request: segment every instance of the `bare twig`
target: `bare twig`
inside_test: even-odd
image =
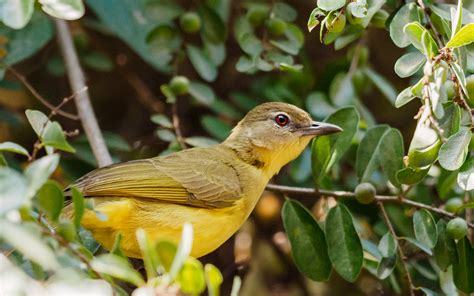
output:
[[[28,81],[25,77],[12,67],[7,65],[5,65],[8,71],[10,71],[30,92],[33,96],[45,106],[56,113],[64,117],[74,120],[79,120],[79,117],[77,115],[69,113],[65,111],[61,110],[53,105],[41,95],[39,93]]]
[[[76,105],[81,122],[92,149],[94,155],[100,167],[108,165],[112,163],[111,157],[108,151],[91,104],[91,102],[88,91],[78,94],[75,100]],[[86,86],[84,76],[72,39],[67,23],[64,20],[56,19],[54,20],[57,30],[58,40],[63,58],[65,62],[69,80],[73,92],[77,93]]]
[[[176,98],[176,103],[175,101],[172,105],[172,121],[174,129],[176,134],[176,138],[178,142],[182,149],[186,149],[188,148],[185,142],[180,126],[180,122],[178,112],[178,98]]]
[[[410,274],[408,268],[405,255],[404,254],[402,248],[400,244],[400,240],[396,233],[390,220],[387,214],[383,204],[380,200],[377,204],[378,204],[382,213],[382,215],[389,230],[389,231],[392,235],[397,241],[397,248],[400,259],[406,275],[407,280],[409,285],[410,295],[414,296],[415,294],[415,289],[416,289],[414,285]]]
[[[354,192],[342,191],[316,190],[311,188],[297,187],[278,185],[272,184],[268,184],[266,188],[267,190],[281,192],[287,194],[294,194],[314,197],[327,196],[331,196],[337,198],[351,198],[355,197]],[[387,203],[395,203],[402,204],[416,208],[422,209],[426,209],[437,214],[452,218],[460,217],[456,215],[435,207],[407,199],[400,196],[380,195],[376,195],[374,199],[378,202]],[[474,224],[468,221],[468,226],[474,229]]]
[[[430,18],[430,12],[428,8],[425,5],[423,1],[424,0],[417,0],[418,4],[422,10],[428,23],[430,27],[433,31],[436,38],[437,43],[440,49],[441,48],[443,47],[443,43],[441,39],[441,35],[436,29],[436,28]]]
[[[162,101],[158,100],[148,86],[141,80],[139,76],[135,74],[128,71],[125,74],[125,70],[123,74],[129,83],[134,89],[138,95],[137,97],[140,103],[141,103],[151,111],[155,113],[163,113],[164,109],[164,105]]]

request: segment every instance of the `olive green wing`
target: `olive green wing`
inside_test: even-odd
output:
[[[201,207],[217,208],[230,206],[243,195],[237,173],[233,167],[220,160],[205,156],[210,154],[190,149],[163,157],[133,161],[113,165],[96,170],[79,179],[73,186],[77,187],[85,197],[128,197],[154,199],[161,201]]]

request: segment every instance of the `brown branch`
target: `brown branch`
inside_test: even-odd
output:
[[[28,89],[33,96],[45,106],[56,113],[64,117],[68,118],[72,120],[79,120],[79,117],[77,115],[69,113],[65,111],[63,111],[53,105],[41,95],[39,93],[28,81],[25,77],[12,67],[8,65],[4,64],[4,65],[7,69],[9,71]]]
[[[441,39],[441,35],[436,29],[436,28],[430,18],[430,11],[425,5],[423,1],[424,0],[417,0],[418,4],[422,10],[424,14],[427,21],[427,22],[434,33],[439,48],[441,48],[443,47],[443,43]]]
[[[389,218],[384,207],[383,203],[380,201],[376,202],[379,206],[386,224],[389,230],[389,231],[392,235],[397,241],[397,248],[400,259],[406,275],[407,280],[409,285],[410,295],[414,296],[415,294],[415,289],[416,289],[414,285],[410,274],[408,268],[405,255],[404,254],[402,248],[400,244],[400,239],[397,235]]]
[[[126,78],[129,83],[138,95],[137,98],[139,102],[154,113],[163,113],[164,109],[164,105],[162,101],[158,100],[157,98],[143,80],[141,80],[139,76],[129,71],[121,71],[122,75]]]
[[[89,94],[87,91],[78,95],[74,100],[76,105],[81,122],[97,162],[100,167],[108,165],[112,163],[111,157],[107,148],[101,131],[99,127],[98,122],[93,110]],[[54,20],[57,31],[58,41],[60,46],[62,55],[66,65],[66,69],[71,87],[75,93],[77,93],[86,86],[84,74],[80,65],[76,50],[75,51],[73,40],[66,21],[58,19]]]
[[[343,191],[318,190],[311,188],[297,187],[287,186],[272,184],[268,184],[266,188],[267,190],[279,192],[286,194],[295,194],[307,196],[311,197],[330,196],[337,198],[354,198],[355,196],[354,192]],[[460,217],[456,215],[435,207],[421,203],[404,198],[402,196],[376,195],[375,197],[375,201],[385,203],[396,203],[405,205],[421,209],[426,209],[437,214],[452,218]],[[474,224],[468,221],[467,223],[470,228],[474,228]]]
[[[182,149],[186,149],[188,148],[186,142],[185,144],[185,139],[182,134],[182,132],[180,126],[180,122],[178,112],[178,96],[175,101],[172,105],[172,121],[174,129],[176,134],[176,138],[178,142]]]

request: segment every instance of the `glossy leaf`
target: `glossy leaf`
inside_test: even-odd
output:
[[[404,33],[405,33],[412,44],[416,48],[430,58],[431,58],[438,52],[438,48],[436,43],[430,33],[418,22],[411,22],[413,23],[406,24],[403,29]],[[423,35],[425,32],[426,36],[425,40],[423,40]],[[426,44],[426,46],[423,45],[424,41]]]
[[[435,221],[433,217],[429,211],[423,209],[415,212],[413,218],[414,232],[417,240],[424,245],[428,246],[428,247],[432,248],[437,244],[438,235]]]
[[[470,157],[464,164],[461,168],[459,173],[457,177],[457,180],[459,187],[466,191],[469,191],[474,190],[474,158]]]
[[[317,6],[321,9],[327,11],[331,11],[336,10],[343,7],[345,5],[346,1],[344,0],[318,0],[317,2]]]
[[[422,181],[424,178],[428,173],[430,166],[426,167],[420,168],[411,167],[407,167],[402,169],[397,172],[396,176],[398,180],[401,184],[412,185],[416,184]]]
[[[140,286],[145,284],[145,283],[139,272],[133,269],[133,268],[126,258],[121,257],[113,254],[104,254],[94,258],[90,263],[94,270],[101,273],[106,274],[113,277],[132,284],[136,286]]]
[[[438,234],[438,238],[437,243],[434,249],[434,253],[435,257],[438,267],[442,270],[446,270],[454,261],[456,257],[456,246],[454,240],[448,237],[446,233],[446,223],[444,219],[439,219],[436,225]]]
[[[423,66],[426,61],[426,59],[421,53],[417,52],[410,52],[400,57],[396,62],[394,68],[395,71],[398,76],[404,78],[409,77],[414,74]]]
[[[25,27],[28,23],[33,15],[34,9],[34,0],[6,0],[2,2],[0,20],[7,26],[14,29],[21,29]]]
[[[28,152],[25,148],[18,144],[11,142],[7,141],[7,142],[0,143],[0,151],[4,151],[11,152],[24,155],[29,157],[29,153]]]
[[[386,132],[381,139],[378,154],[379,152],[379,160],[385,175],[390,182],[397,187],[401,187],[397,178],[397,172],[403,168],[403,158],[404,154],[403,139],[401,133],[396,129],[392,128]]]
[[[335,134],[326,136],[318,137],[313,141],[312,148],[312,167],[313,177],[318,185],[330,169],[344,154],[349,148],[353,138],[357,130],[359,119],[359,115],[353,106],[340,109],[329,116],[323,121],[340,126],[343,130],[342,132]]]
[[[472,136],[472,133],[468,129],[464,129],[449,137],[447,141],[442,145],[439,151],[439,161],[442,167],[448,170],[454,171],[460,168],[464,162],[467,156],[469,143]]]
[[[396,254],[397,246],[397,242],[393,236],[390,232],[387,232],[381,239],[378,245],[378,249],[379,249],[382,256],[385,257],[391,257],[395,255]]]
[[[47,0],[39,0],[42,6],[43,11],[51,16],[62,19],[67,20],[75,20],[80,18],[84,15],[85,11],[84,5],[82,0],[53,0],[55,1]]]
[[[324,281],[328,279],[331,271],[331,263],[328,254],[328,250],[324,233],[312,216],[310,212],[302,205],[298,202],[293,200],[287,200],[284,204],[282,211],[283,224],[292,248],[292,254],[296,265],[299,271],[309,278],[316,281]]]
[[[474,249],[470,243],[467,237],[465,237],[458,241],[456,245],[457,249],[457,261],[456,258],[453,267],[453,274],[454,282],[457,288],[465,293],[474,293],[474,264],[471,263],[474,262]]]
[[[408,87],[398,94],[398,95],[395,101],[395,107],[399,108],[403,106],[413,100],[413,99],[417,97],[413,95],[411,87]]]
[[[411,243],[411,244],[415,246],[427,254],[431,256],[432,256],[433,252],[432,252],[431,248],[415,239],[414,239],[410,237],[400,237],[400,239],[403,239]]]
[[[414,167],[425,167],[434,163],[437,159],[439,150],[441,146],[442,142],[439,140],[434,143],[434,144],[423,149],[412,149],[408,154],[408,165]]]
[[[38,192],[38,200],[40,207],[46,214],[51,221],[57,221],[62,210],[64,201],[64,197],[61,189],[57,183],[53,181],[49,180],[44,184]]]
[[[194,67],[194,68],[203,79],[209,82],[214,81],[217,76],[217,68],[207,54],[201,49],[197,47],[192,45],[187,45],[186,49],[189,59]]]
[[[369,129],[360,143],[357,150],[356,165],[356,169],[357,175],[361,182],[369,181],[372,175],[375,171],[380,165],[379,154],[379,149],[382,138],[389,131],[390,127],[387,125],[378,125]]]
[[[446,47],[453,48],[454,48],[466,45],[471,43],[474,42],[474,24],[471,23],[461,28],[454,36],[446,45]]]
[[[22,206],[27,200],[26,196],[27,188],[27,182],[23,175],[12,169],[7,167],[0,167],[0,204],[2,205],[0,208],[0,217],[7,213],[11,210],[16,209]]]
[[[377,277],[382,280],[387,278],[387,277],[391,275],[396,265],[397,260],[397,256],[396,254],[389,257],[383,257],[379,263],[377,269]]]
[[[363,259],[363,252],[361,242],[353,224],[352,217],[348,209],[343,204],[339,204],[335,207],[331,208],[327,216],[325,223],[326,236],[328,245],[328,253],[334,268],[344,279],[350,282],[354,282],[357,278],[362,267]]]
[[[26,194],[27,198],[31,198],[43,185],[56,168],[59,162],[59,154],[53,154],[51,155],[45,156],[35,161],[28,166],[25,171],[25,175],[28,185],[27,193]]]
[[[410,40],[407,35],[401,33],[405,25],[415,21],[419,21],[419,17],[416,4],[414,3],[407,3],[398,10],[394,16],[389,26],[390,36],[395,44],[399,47],[405,47],[410,44]]]

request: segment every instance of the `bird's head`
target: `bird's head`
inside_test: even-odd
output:
[[[281,167],[298,156],[304,149],[313,137],[343,131],[340,127],[332,124],[313,121],[310,115],[303,110],[291,104],[276,102],[262,104],[251,110],[238,124],[233,130],[226,142],[237,149],[249,151],[241,154],[250,157],[256,156],[255,162],[268,170],[270,174],[274,174],[278,172]]]

